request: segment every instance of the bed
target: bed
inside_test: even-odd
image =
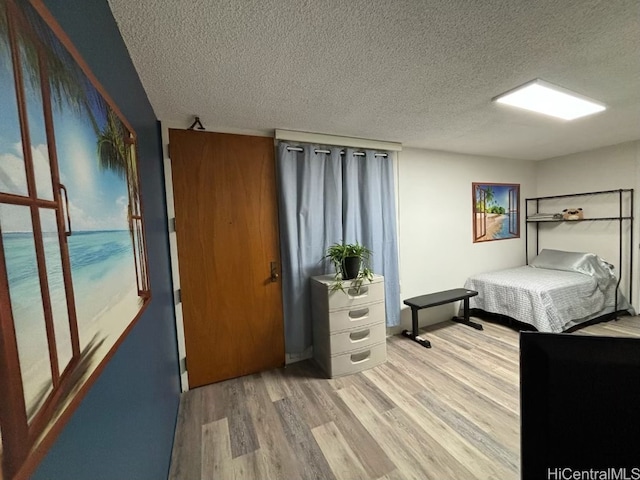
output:
[[[506,317],[528,325],[539,331],[557,333],[577,328],[581,324],[614,317],[616,313],[636,314],[619,289],[613,266],[594,254],[553,250],[544,250],[527,266],[477,274],[467,279],[465,288],[479,292],[477,296],[470,298],[471,314],[482,317],[487,313],[491,316]]]

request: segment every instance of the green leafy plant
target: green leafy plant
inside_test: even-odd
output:
[[[351,282],[348,286],[356,289],[357,293],[365,280],[373,281],[373,272],[370,266],[371,250],[357,242],[352,244],[342,243],[336,243],[328,247],[326,253],[325,257],[331,261],[336,270],[335,277],[335,281],[332,285],[330,290],[335,291],[340,290],[345,291],[345,282]],[[345,273],[345,267],[346,259],[356,257],[359,261],[359,267],[356,277],[348,279]]]

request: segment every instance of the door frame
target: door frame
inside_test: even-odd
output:
[[[189,386],[186,365],[186,350],[182,307],[179,295],[180,283],[179,266],[177,252],[177,242],[175,230],[175,213],[171,164],[169,153],[169,128],[185,128],[180,126],[174,127],[160,121],[165,185],[165,192],[167,223],[167,231],[169,240],[171,271],[171,280],[175,317],[177,343],[181,391],[185,392],[189,390]]]

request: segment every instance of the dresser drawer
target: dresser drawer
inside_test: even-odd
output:
[[[385,324],[385,305],[383,301],[378,303],[361,306],[355,306],[350,309],[330,312],[328,315],[328,329],[327,334],[331,334],[350,329],[359,328],[362,326],[377,322]],[[317,326],[322,329],[322,325]]]
[[[353,287],[353,281],[343,281],[344,290],[331,291],[332,286],[335,284],[335,278],[329,275],[325,275],[311,278],[312,298],[320,308],[331,311],[340,309],[349,308],[370,303],[376,303],[380,301],[384,301],[384,278],[380,276],[374,276],[372,282],[365,280],[359,288]]]
[[[329,335],[317,329],[313,334],[318,333],[318,338],[314,338],[314,348],[318,347],[332,356],[356,349],[361,349],[379,343],[386,341],[386,326],[381,322],[377,322],[357,328]]]
[[[331,357],[324,356],[315,358],[330,378],[346,375],[362,371],[378,365],[386,361],[386,342],[382,342],[362,349],[359,349]]]
[[[329,311],[344,309],[352,309],[362,305],[384,301],[384,283],[381,281],[374,283],[370,283],[366,281],[358,288],[352,287],[348,287],[346,281],[344,291],[339,290],[328,293],[328,305]]]

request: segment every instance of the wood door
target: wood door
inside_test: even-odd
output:
[[[189,385],[195,387],[284,365],[284,335],[280,279],[270,274],[280,272],[274,150],[272,138],[170,129],[169,133],[176,222],[176,229]]]

